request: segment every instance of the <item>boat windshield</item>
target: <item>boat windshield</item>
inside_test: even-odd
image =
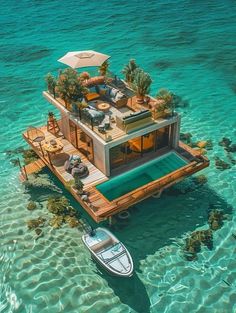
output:
[[[112,261],[121,255],[125,252],[125,250],[123,246],[120,242],[118,242],[104,250],[99,253],[100,258],[106,263],[108,263]]]

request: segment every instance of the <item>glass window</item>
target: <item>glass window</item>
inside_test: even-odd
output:
[[[154,151],[155,147],[155,132],[151,132],[142,136],[142,153],[144,154]]]
[[[131,139],[128,141],[110,149],[110,168],[111,170],[125,164],[129,164],[134,161],[148,155],[150,153],[169,146],[169,125],[156,131],[151,132],[142,136]]]
[[[121,144],[110,149],[110,168],[113,169],[118,167],[123,164],[125,164],[126,160],[126,143],[122,144]]]
[[[141,157],[142,155],[142,142],[141,137],[136,137],[136,138],[129,140],[126,144],[126,149],[127,161],[129,161],[129,162],[137,159]]]
[[[156,150],[158,150],[165,147],[168,147],[169,143],[169,126],[162,128],[156,131]]]

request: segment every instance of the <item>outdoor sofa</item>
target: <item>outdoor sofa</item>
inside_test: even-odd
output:
[[[152,115],[150,111],[148,110],[140,110],[142,111],[135,112],[125,116],[116,116],[116,126],[123,130],[127,133],[129,133],[137,130],[150,125],[154,123],[154,120],[152,119]]]

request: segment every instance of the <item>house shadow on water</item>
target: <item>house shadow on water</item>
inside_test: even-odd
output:
[[[130,217],[124,221],[114,216],[114,223],[110,230],[125,244],[132,256],[134,263],[134,275],[130,278],[122,278],[111,276],[97,265],[97,274],[107,281],[108,285],[119,298],[122,303],[126,304],[131,308],[137,312],[146,313],[150,312],[150,300],[144,284],[139,277],[139,271],[140,261],[145,260],[147,256],[155,254],[158,250],[166,245],[173,243],[177,239],[183,236],[186,232],[193,231],[199,226],[207,225],[208,214],[209,210],[215,208],[224,210],[225,213],[232,213],[232,207],[221,197],[206,184],[202,185],[195,185],[192,178],[188,178],[182,183],[176,185],[165,191],[160,199],[152,197],[141,202],[129,209]],[[37,198],[41,189],[41,197],[44,198],[45,194],[64,194],[70,201],[71,205],[78,209],[81,213],[82,218],[86,220],[88,224],[94,227],[98,226],[86,213],[57,179],[49,173],[49,178],[53,186],[57,186],[59,190],[52,190],[48,192],[38,187]],[[28,188],[27,191],[31,196],[32,200],[37,201],[34,188]],[[107,221],[99,225],[108,227]]]

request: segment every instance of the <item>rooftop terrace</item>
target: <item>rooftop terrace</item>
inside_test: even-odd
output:
[[[60,72],[57,78],[51,75],[47,76],[48,91],[43,92],[44,97],[61,111],[79,124],[85,126],[105,142],[112,141],[122,137],[130,133],[152,125],[163,124],[174,119],[177,114],[173,110],[171,93],[166,90],[162,89],[162,93],[158,94],[157,99],[148,95],[152,81],[148,73],[144,72],[139,66],[138,67],[133,59],[122,70],[126,80],[122,80],[108,70],[108,63],[102,64],[99,69],[100,76],[92,76],[87,72],[78,72],[72,68],[68,68]],[[85,62],[86,64],[92,61],[88,59],[84,60],[84,52],[82,59],[78,60],[79,53],[72,57],[73,52],[68,54],[58,61],[69,65],[79,63],[77,67],[83,67]],[[96,61],[96,53],[99,60],[102,54],[94,52],[93,54],[89,53]],[[106,59],[110,56],[102,55]],[[68,57],[72,59],[68,62]]]
[[[45,91],[43,94],[46,99],[60,110],[68,113],[71,119],[85,126],[106,142],[115,140],[124,136],[129,133],[142,128],[157,124],[161,127],[169,121],[176,121],[177,114],[157,115],[152,108],[157,106],[158,102],[156,99],[149,97],[149,103],[137,104],[137,100],[135,95],[131,95],[122,106],[116,106],[108,99],[104,99],[104,97],[99,95],[93,100],[87,102],[88,108],[91,108],[92,112],[98,113],[102,113],[104,117],[100,122],[94,122],[90,119],[86,118],[83,114],[80,119],[79,113],[73,111],[72,107],[66,107],[65,102],[59,97],[54,98],[50,93]],[[141,118],[135,123],[129,123],[129,128],[124,125],[124,121],[135,117],[136,116]],[[148,110],[150,113],[148,118],[146,118]],[[103,109],[106,105],[108,109]]]

